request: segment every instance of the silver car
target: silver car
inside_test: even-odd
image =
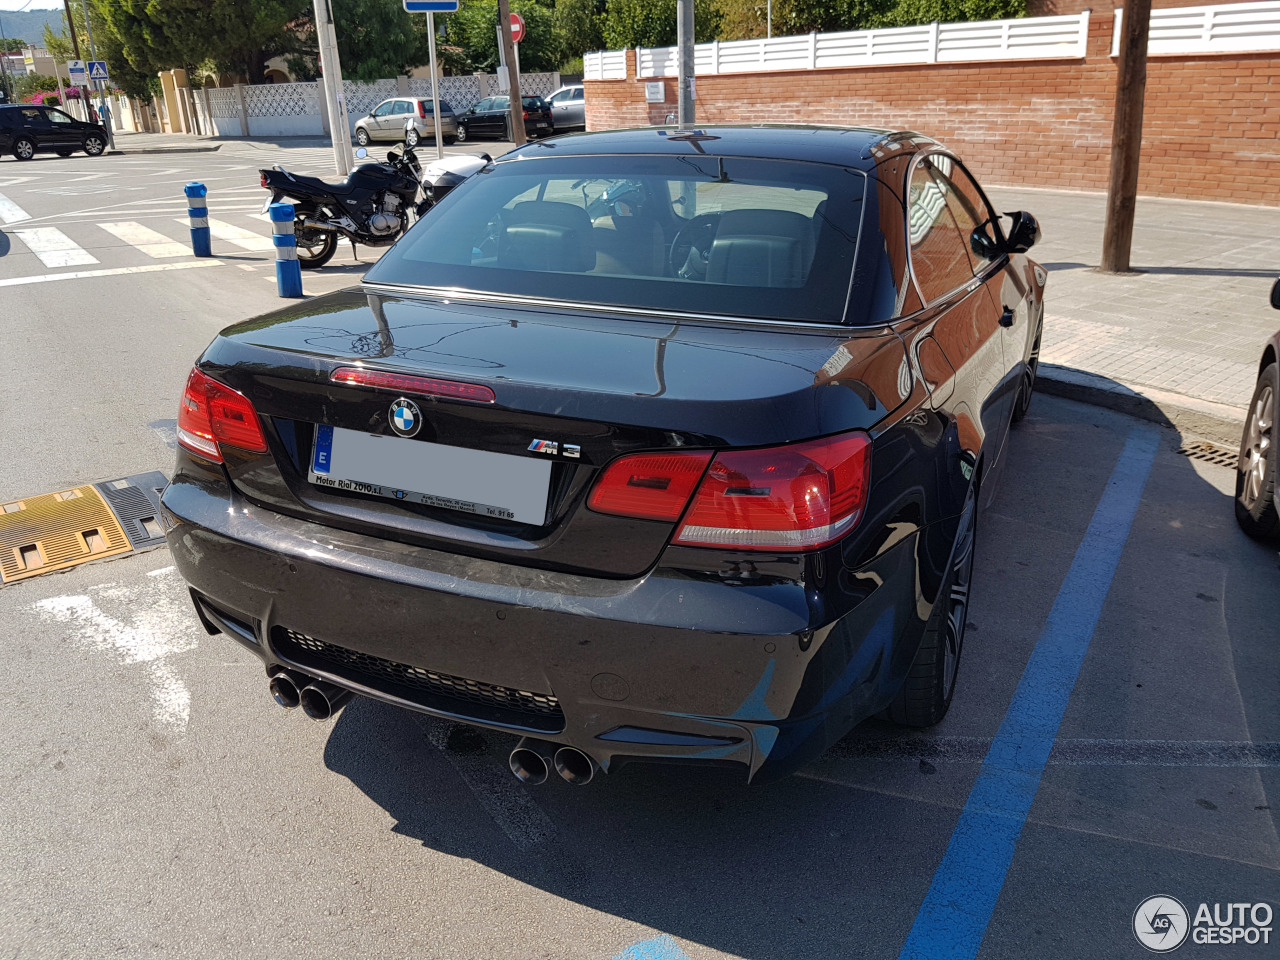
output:
[[[434,141],[433,101],[429,98],[413,97],[388,99],[374,107],[370,114],[356,122],[354,131],[356,143],[363,147],[374,141],[393,141],[400,142],[406,140],[406,123],[413,119],[413,126],[409,133],[410,146],[415,146],[420,139]],[[451,145],[457,138],[457,123],[452,109],[448,103],[441,100],[441,129],[444,142]]]
[[[560,88],[548,97],[547,102],[552,106],[552,117],[555,129],[559,131],[574,129],[585,129],[585,97],[583,84],[572,84]]]

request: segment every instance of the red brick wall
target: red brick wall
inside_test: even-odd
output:
[[[947,143],[987,182],[1090,189],[1106,188],[1116,69],[1110,54],[1113,15],[1108,12],[1091,16],[1087,58],[1076,60],[881,67],[708,76],[697,78],[697,120],[704,122],[810,122],[914,129]],[[1149,62],[1139,190],[1144,194],[1280,205],[1280,55],[1246,55],[1152,58]],[[662,123],[675,109],[675,81],[665,80],[667,103],[646,105],[643,80],[586,81],[588,130]],[[628,77],[634,78],[634,52],[628,52]]]

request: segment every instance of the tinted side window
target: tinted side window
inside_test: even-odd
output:
[[[397,114],[408,114],[414,112],[413,105],[408,101],[395,101],[395,108],[394,112]]]
[[[909,186],[908,231],[913,269],[923,298],[929,303],[973,280],[973,269],[967,250],[967,238],[962,235],[948,207],[946,196],[925,163],[918,163],[913,170]]]
[[[946,196],[946,202],[962,234],[967,240],[976,273],[980,273],[998,257],[994,214],[987,205],[976,185],[961,166],[949,157],[938,155],[929,158],[934,178]]]

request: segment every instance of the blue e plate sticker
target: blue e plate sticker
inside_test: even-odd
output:
[[[317,425],[313,453],[313,471],[318,474],[329,474],[331,465],[334,428],[328,425]]]

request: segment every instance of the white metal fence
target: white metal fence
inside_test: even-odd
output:
[[[626,79],[626,50],[618,51],[590,52],[584,55],[584,79],[593,80]]]
[[[1206,53],[1260,52],[1280,50],[1280,2],[1267,1],[1151,10],[1148,53],[1152,55],[1172,55]],[[1111,56],[1118,56],[1122,10],[1116,9]]]

